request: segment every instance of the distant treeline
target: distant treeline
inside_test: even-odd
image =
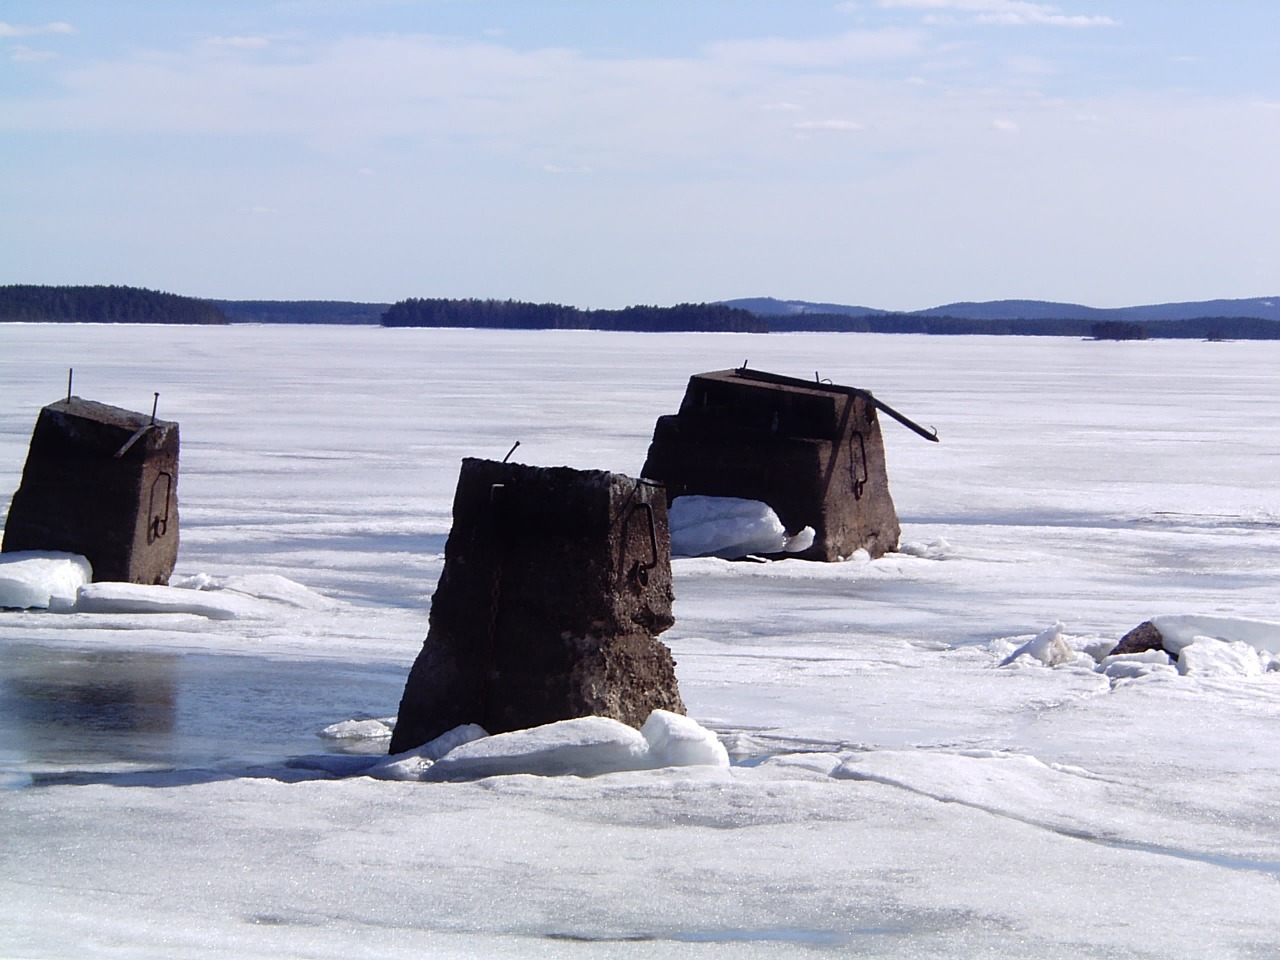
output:
[[[1093,338],[1099,340],[1114,340],[1118,341],[1145,340],[1151,338],[1147,327],[1141,324],[1121,321],[1104,321],[1094,323],[1091,328]]]
[[[383,303],[324,301],[214,300],[231,323],[298,324],[361,324],[378,325],[389,304]]]
[[[964,335],[1066,336],[1099,339],[1252,339],[1261,340],[1280,339],[1280,322],[1267,319],[1244,317],[1231,318],[1211,317],[1182,320],[1148,320],[1141,324],[1083,319],[983,319],[895,314],[852,316],[840,314],[798,313],[783,316],[771,315],[765,317],[770,332],[866,332],[903,334]]]
[[[226,324],[228,319],[213,301],[125,286],[65,286],[9,285],[0,287],[0,322],[144,323],[149,324]]]
[[[616,310],[585,310],[561,304],[471,299],[410,299],[393,304],[382,316],[382,325],[388,327],[451,327],[546,330],[550,329],[659,332],[769,332],[769,321],[748,311],[719,304],[680,304],[670,307],[634,306]]]
[[[0,285],[0,322],[51,322],[189,324],[256,323],[382,325],[386,327],[462,327],[503,329],[671,332],[863,332],[900,334],[1058,336],[1112,340],[1167,338],[1215,340],[1280,340],[1280,321],[1268,318],[1211,316],[1176,320],[1144,319],[1140,322],[1092,318],[974,318],[922,313],[874,313],[858,315],[819,312],[759,313],[722,303],[684,303],[669,307],[639,305],[616,310],[587,310],[560,304],[488,299],[407,299],[394,304],[336,301],[251,301],[207,300],[125,286]]]

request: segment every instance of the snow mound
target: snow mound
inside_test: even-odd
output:
[[[1059,621],[1054,624],[1008,654],[1000,663],[1001,667],[1009,665],[1024,656],[1050,667],[1076,662],[1080,655],[1063,636],[1065,625]]]
[[[668,767],[691,766],[729,767],[728,753],[713,733],[690,718],[659,710],[653,712],[639,731],[610,717],[582,717],[490,736],[477,726],[460,727],[421,747],[386,759],[366,772],[375,778],[400,780],[459,781],[514,774],[591,777],[609,773]]]
[[[85,557],[76,554],[48,551],[20,551],[0,555],[0,608],[33,609],[65,609],[74,605],[78,589],[93,579],[91,565]]]
[[[812,527],[805,527],[793,537],[788,537],[782,523],[772,508],[759,501],[738,498],[688,495],[676,498],[671,505],[669,516],[672,555],[683,557],[712,556],[733,559],[753,554],[797,553],[812,547],[816,534]]]
[[[481,779],[485,777],[516,774],[591,776],[646,767],[648,743],[638,730],[610,718],[592,716],[561,721],[533,728],[504,733],[471,741],[449,752],[424,771],[424,779],[432,781]]]
[[[86,584],[79,589],[75,605],[76,612],[145,614],[176,613],[194,614],[217,620],[263,617],[268,613],[269,607],[261,600],[233,593],[214,593],[177,587],[112,582]]]
[[[714,734],[689,717],[662,710],[654,710],[639,731],[648,744],[651,765],[655,767],[680,766],[708,766],[729,767],[729,758],[726,748]]]

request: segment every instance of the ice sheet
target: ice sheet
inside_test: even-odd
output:
[[[183,432],[182,544],[174,584],[204,602],[239,596],[259,613],[216,620],[190,612],[0,613],[10,736],[1,751],[0,952],[13,956],[597,957],[869,955],[883,957],[1268,957],[1277,938],[1280,670],[1179,669],[1150,657],[1099,662],[1122,633],[1155,615],[1280,623],[1280,506],[1274,480],[1280,422],[1257,414],[1276,403],[1280,343],[1088,343],[1061,339],[603,334],[245,327],[219,329],[0,325],[0,510],[17,483],[37,409],[57,397],[72,364],[81,394],[136,409],[156,391]],[[902,553],[832,565],[675,560],[676,626],[666,634],[691,716],[716,733],[733,766],[662,768],[582,778],[512,775],[458,783],[400,782],[362,775],[377,759],[318,733],[343,720],[390,717],[424,636],[462,456],[503,457],[517,438],[526,462],[639,472],[655,420],[680,400],[689,374],[734,365],[746,356],[755,367],[861,386],[941,433],[932,445],[885,421],[889,481],[903,526]],[[136,723],[117,710],[124,690],[154,690],[170,684],[172,732],[140,730],[157,701],[136,692]],[[1269,646],[1201,626],[1187,647],[1232,654],[1244,642],[1260,667]],[[1005,657],[1061,623],[1060,638],[1079,656]]]

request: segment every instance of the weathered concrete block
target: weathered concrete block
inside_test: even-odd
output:
[[[4,531],[2,551],[53,550],[81,554],[91,562],[95,580],[165,585],[175,565],[178,547],[178,496],[179,424],[76,397],[45,406],[38,416],[19,488],[13,496]]]
[[[477,723],[493,734],[581,716],[608,716],[638,728],[655,708],[683,713],[670,650],[655,637],[672,625],[672,587],[666,501],[661,489],[617,474],[466,459],[460,473],[442,574],[432,601],[427,639],[408,677],[390,750],[393,754],[409,750],[463,723]]]
[[[792,556],[827,561],[842,559],[863,547],[874,557],[896,550],[901,529],[889,491],[883,443],[875,406],[866,392],[819,382],[803,381],[740,368],[691,376],[679,413],[659,418],[641,475],[665,483],[672,499],[684,494],[737,497],[765,502],[776,512],[789,534],[811,525],[817,534],[812,548]]]

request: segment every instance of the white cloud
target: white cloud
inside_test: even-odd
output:
[[[833,67],[856,62],[895,59],[916,55],[922,51],[923,38],[915,31],[893,28],[873,31],[851,31],[833,37],[805,40],[772,38],[719,42],[708,46],[706,51],[716,60],[784,67],[808,68]]]
[[[243,50],[254,49],[262,49],[270,46],[270,40],[264,37],[250,36],[240,36],[224,37],[219,36],[207,38],[204,42],[207,46],[218,48],[239,49]]]
[[[1049,61],[1041,57],[1025,55],[1007,57],[1004,61],[1011,72],[1025,76],[1043,76],[1055,73],[1057,68]]]
[[[1003,119],[997,119],[992,122],[992,126],[997,130],[1006,133],[1014,133],[1018,132],[1020,128],[1018,123],[1014,121]]]
[[[801,121],[793,124],[793,129],[808,131],[856,131],[864,129],[863,125],[854,121],[838,119],[819,120]]]
[[[75,32],[74,27],[64,22],[54,22],[41,25],[15,25],[0,20],[0,38],[8,38],[32,36],[46,34],[67,34]]]
[[[15,62],[24,63],[34,63],[45,62],[57,58],[57,54],[51,51],[36,50],[22,45],[18,45],[11,48],[10,59]]]
[[[1042,25],[1076,27],[1113,26],[1119,22],[1105,15],[1068,15],[1053,5],[1025,0],[880,0],[880,7],[888,9],[900,8],[933,11],[954,11],[970,14],[973,21],[985,24],[1008,25]]]

